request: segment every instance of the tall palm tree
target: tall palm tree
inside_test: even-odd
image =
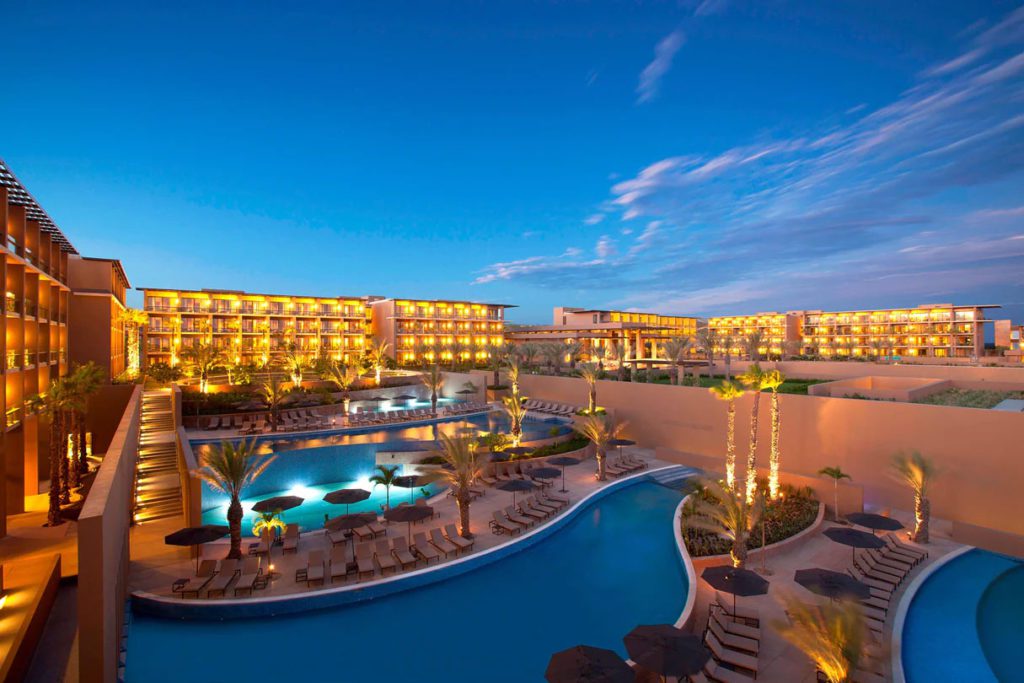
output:
[[[708,499],[700,501],[696,504],[694,514],[689,517],[689,523],[692,528],[705,530],[723,537],[732,542],[730,554],[734,567],[744,567],[748,553],[748,541],[750,534],[764,512],[764,498],[758,495],[749,504],[744,493],[709,480],[702,483]]]
[[[849,600],[809,604],[787,595],[782,600],[789,620],[772,622],[773,629],[784,639],[803,652],[824,675],[829,683],[848,683],[867,653],[868,633],[863,610],[855,603]]]
[[[302,384],[304,370],[306,363],[304,357],[294,342],[290,342],[285,345],[282,357],[282,362],[286,370],[289,374],[294,388],[300,388]]]
[[[87,435],[88,431],[86,421],[89,411],[89,399],[99,391],[105,380],[105,374],[102,368],[90,360],[89,362],[78,366],[72,371],[68,381],[72,384],[76,398],[73,408],[75,412],[73,414],[75,429],[71,431],[74,454],[74,468],[77,472],[72,477],[72,482],[80,481],[80,477],[88,472],[87,447]]]
[[[337,362],[332,362],[326,368],[323,378],[336,386],[342,394],[344,412],[348,415],[351,398],[350,393],[351,389],[359,379],[359,373],[356,368]]]
[[[754,394],[751,412],[750,442],[747,460],[746,481],[746,494],[748,503],[752,503],[756,490],[756,457],[758,441],[759,399],[761,391],[765,388],[764,383],[765,374],[757,363],[753,363],[738,379]]]
[[[735,430],[736,400],[744,395],[743,389],[735,382],[723,380],[719,385],[710,388],[710,392],[719,399],[727,402],[727,441],[726,464],[726,478],[727,484],[731,489],[735,483],[735,469],[736,457]]]
[[[387,363],[390,344],[386,341],[382,339],[374,339],[366,352],[370,364],[374,371],[375,381],[378,386],[381,384],[381,378],[382,372]]]
[[[574,430],[587,439],[595,446],[597,465],[597,481],[606,481],[606,459],[607,451],[610,445],[610,441],[618,437],[624,426],[623,424],[616,425],[610,422],[605,416],[597,415],[587,415],[574,426]]]
[[[190,346],[186,346],[182,348],[181,354],[187,365],[200,379],[200,393],[207,393],[209,377],[215,369],[224,363],[224,355],[221,349],[210,343],[198,342]]]
[[[928,489],[931,482],[936,477],[937,471],[933,463],[917,451],[913,451],[909,456],[901,453],[894,456],[892,464],[893,476],[910,487],[914,494],[915,527],[911,537],[913,542],[925,544],[929,542],[930,508],[930,501],[928,497]]]
[[[394,485],[397,478],[399,467],[395,466],[377,465],[376,467],[377,473],[368,478],[375,488],[379,485],[385,487],[386,491],[386,508],[390,510],[390,488]]]
[[[709,365],[709,374],[713,376],[714,360],[716,348],[720,343],[717,330],[709,327],[705,327],[697,329],[695,340],[697,347],[705,356]]]
[[[583,347],[581,343],[577,341],[572,341],[564,345],[564,351],[569,362],[571,370],[575,370],[583,349]]]
[[[852,480],[850,475],[842,471],[840,467],[825,467],[818,471],[819,475],[827,476],[833,480],[834,484],[834,517],[837,522],[840,518],[840,512],[838,502],[838,487],[839,481],[843,479]]]
[[[735,345],[735,341],[730,335],[723,335],[720,340],[720,344],[723,351],[723,355],[725,368],[725,377],[726,381],[731,381],[731,360],[733,349]]]
[[[600,376],[600,372],[596,364],[592,363],[584,363],[578,370],[578,375],[586,382],[588,389],[588,414],[594,414],[597,408],[597,394],[596,383]]]
[[[565,352],[565,345],[557,342],[548,342],[541,345],[541,354],[547,362],[548,366],[552,371],[556,375],[560,374],[560,368],[564,362]]]
[[[276,375],[268,374],[267,380],[258,388],[257,392],[265,403],[267,404],[270,416],[271,430],[276,432],[278,421],[278,413],[279,409],[286,401],[290,391]]]
[[[760,331],[756,330],[749,334],[742,340],[748,359],[754,362],[759,362],[761,358],[761,353],[760,349],[763,342],[763,336]]]
[[[437,406],[439,394],[444,384],[444,378],[439,366],[435,363],[421,375],[421,380],[430,391],[431,408],[433,416],[437,416]]]
[[[226,441],[210,449],[201,456],[200,467],[197,471],[198,476],[214,489],[230,496],[230,502],[227,513],[230,536],[230,549],[227,559],[241,559],[241,523],[243,516],[243,510],[240,502],[241,494],[245,487],[254,482],[277,457],[257,455],[256,438],[249,440],[242,440],[237,443]]]
[[[662,344],[662,351],[667,359],[672,365],[674,384],[680,385],[680,372],[681,364],[692,345],[691,339],[678,337],[673,337]]]
[[[506,363],[509,355],[507,348],[501,345],[490,344],[486,347],[487,359],[487,366],[493,373],[493,379],[492,386],[496,387],[500,385],[500,372]]]
[[[448,485],[453,494],[459,512],[460,526],[460,535],[465,538],[473,538],[470,521],[471,487],[482,472],[482,458],[476,453],[477,442],[469,436],[452,436],[442,433],[439,437],[440,449],[438,454],[442,457],[447,467],[440,470],[440,476]]]
[[[771,432],[770,455],[769,490],[770,498],[778,499],[780,488],[779,479],[780,473],[779,469],[780,455],[780,405],[778,388],[785,382],[785,377],[779,370],[772,370],[764,373],[761,384],[763,388],[770,390],[772,395],[771,406]]]
[[[537,357],[540,355],[540,349],[538,344],[534,343],[528,343],[517,346],[517,352],[522,359],[525,367],[531,368],[535,365]]]
[[[508,362],[506,375],[507,374],[513,395],[519,395],[519,382],[521,371],[520,364],[518,358],[514,356],[510,356]]]
[[[64,483],[67,479],[66,428],[65,415],[72,397],[70,388],[63,378],[52,381],[47,391],[30,398],[27,403],[29,408],[48,423],[49,430],[48,449],[49,471],[49,502],[46,526],[56,526],[63,523],[60,512],[60,504],[70,502],[69,490],[62,498],[62,491],[67,488]]]
[[[518,447],[522,439],[523,431],[522,427],[527,411],[522,402],[521,397],[517,394],[502,397],[502,406],[509,419],[510,425],[509,432],[512,442],[512,447]]]

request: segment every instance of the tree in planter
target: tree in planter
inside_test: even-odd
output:
[[[439,394],[444,384],[444,378],[439,366],[440,365],[434,364],[426,371],[421,376],[421,380],[430,392],[431,409],[433,416],[437,416],[437,406]]]
[[[830,683],[848,683],[861,662],[866,656],[869,639],[864,613],[857,603],[847,600],[809,604],[787,595],[782,599],[789,621],[772,622],[773,629],[783,638],[805,654]]]
[[[913,492],[914,498],[915,527],[911,537],[912,542],[925,544],[929,543],[930,507],[930,501],[928,497],[928,487],[937,474],[933,463],[915,450],[909,456],[901,453],[894,456],[892,464],[893,476],[898,480],[906,484]]]
[[[840,467],[827,467],[819,470],[818,474],[831,478],[834,483],[834,513],[836,522],[840,520],[840,514],[838,502],[838,485],[840,480],[844,479],[853,480],[850,475],[842,471]]]
[[[756,476],[756,457],[758,441],[759,399],[761,391],[765,388],[764,383],[765,374],[757,363],[753,363],[738,379],[754,394],[751,411],[750,430],[750,442],[747,460],[746,479],[746,493],[748,505],[753,503],[757,485]]]
[[[270,417],[271,430],[276,432],[278,423],[278,413],[280,408],[287,400],[290,391],[276,375],[270,374],[260,387],[257,392],[261,398],[267,405]]]
[[[770,452],[769,491],[770,496],[773,500],[778,498],[780,489],[779,479],[780,473],[780,423],[781,419],[779,395],[778,388],[786,381],[784,376],[779,370],[774,370],[764,373],[760,386],[771,391],[771,433]]]
[[[440,469],[440,476],[448,485],[454,497],[459,512],[460,526],[459,533],[463,538],[473,538],[470,521],[471,488],[482,472],[482,458],[476,452],[477,444],[472,438],[464,436],[453,437],[442,433],[439,440],[440,448],[439,453],[447,467]]]
[[[276,510],[259,513],[252,528],[252,536],[260,537],[264,530],[268,530],[274,533],[282,533],[286,530],[287,526],[281,517],[282,510]]]
[[[230,549],[226,559],[241,559],[241,523],[243,516],[243,510],[240,501],[242,491],[259,477],[274,460],[277,456],[261,456],[257,454],[256,439],[242,440],[236,444],[225,440],[201,456],[198,476],[214,489],[229,496],[230,500],[227,515],[230,537]]]
[[[727,402],[727,427],[726,478],[727,485],[731,488],[735,485],[735,470],[736,456],[735,433],[735,419],[736,411],[735,406],[736,400],[744,395],[743,389],[734,382],[723,380],[719,385],[711,388],[711,393],[721,400]]]
[[[228,375],[229,384],[234,385],[247,385],[251,383],[252,379],[252,374],[248,365],[237,362],[227,364],[226,368]]]
[[[289,375],[294,388],[301,388],[303,380],[304,369],[306,364],[303,355],[294,342],[289,342],[284,346],[284,350],[281,358],[282,364]]]
[[[679,337],[674,337],[666,341],[662,346],[662,351],[667,359],[671,364],[673,376],[673,384],[680,385],[680,371],[682,362],[692,346],[692,342],[688,339]]]
[[[81,475],[88,473],[87,447],[87,420],[89,408],[89,399],[98,392],[104,381],[104,371],[97,365],[91,361],[85,364],[77,366],[70,375],[70,380],[76,396],[74,421],[77,428],[72,431],[72,437],[75,462],[76,475],[72,477],[72,483],[81,481]]]
[[[200,378],[200,393],[207,393],[209,377],[215,369],[223,364],[224,358],[222,350],[212,344],[199,342],[189,346],[183,347],[181,353],[188,369]]]
[[[519,361],[515,356],[511,356],[508,361],[507,374],[511,389],[511,394],[518,396],[519,394],[519,380],[521,371]]]
[[[377,473],[371,476],[369,480],[375,487],[379,485],[385,487],[386,491],[386,509],[390,509],[390,488],[394,485],[397,478],[399,467],[395,466],[377,465],[376,467]]]
[[[588,403],[587,414],[595,414],[597,409],[597,394],[596,383],[600,376],[600,372],[596,364],[591,363],[587,363],[580,366],[578,373],[581,378],[585,381],[588,389]]]
[[[359,379],[359,371],[355,368],[335,361],[326,366],[323,379],[330,382],[335,385],[342,394],[344,414],[348,414],[351,400],[350,393],[351,389]]]
[[[62,458],[66,461],[66,453],[62,454],[61,446],[65,443],[64,416],[69,397],[67,388],[63,380],[56,380],[51,382],[47,391],[32,397],[27,401],[27,407],[49,424],[49,503],[46,526],[56,526],[63,523],[60,512],[62,483],[61,478],[62,466],[61,462]]]
[[[388,353],[390,349],[390,344],[382,339],[374,339],[366,352],[369,363],[374,372],[375,382],[377,386],[381,386],[382,371],[386,368],[388,360]]]
[[[513,394],[502,398],[503,407],[509,418],[510,426],[509,433],[513,447],[518,447],[522,438],[523,432],[522,426],[527,412],[519,395]]]
[[[689,524],[691,528],[704,530],[721,536],[730,540],[732,544],[730,555],[734,567],[742,568],[745,564],[748,553],[748,541],[751,532],[761,518],[765,505],[763,496],[756,495],[752,503],[748,503],[745,493],[709,480],[702,482],[707,499],[702,499],[697,503],[695,511],[689,518]]]
[[[574,426],[574,430],[587,439],[594,445],[597,464],[597,470],[596,477],[599,482],[607,480],[606,469],[606,455],[611,441],[619,436],[624,426],[623,424],[616,425],[610,422],[605,416],[597,415],[588,415]]]

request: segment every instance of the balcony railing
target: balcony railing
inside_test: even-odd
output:
[[[21,302],[16,298],[12,296],[6,296],[5,299],[5,311],[9,313],[15,314],[19,314],[21,311]]]
[[[34,301],[28,300],[24,300],[24,316],[30,316],[35,317],[37,310],[37,305]]]
[[[12,429],[21,424],[22,419],[23,409],[19,407],[6,410],[5,423],[7,429]]]

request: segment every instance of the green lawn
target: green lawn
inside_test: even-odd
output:
[[[917,401],[917,403],[946,406],[991,409],[1005,399],[1024,399],[1024,392],[1019,391],[1013,392],[1003,392],[983,390],[970,390],[954,388],[937,393]]]
[[[809,385],[830,381],[821,379],[787,379],[779,388],[779,393],[807,395]],[[725,375],[717,375],[712,377],[700,376],[700,386],[709,388],[718,384],[725,379]],[[669,378],[663,376],[655,380],[654,383],[663,384],[670,384]],[[692,376],[688,378],[692,381]]]

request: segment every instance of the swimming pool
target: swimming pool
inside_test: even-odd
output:
[[[368,479],[374,472],[378,452],[423,450],[425,457],[440,433],[454,434],[467,429],[492,432],[508,430],[508,421],[504,413],[492,413],[411,426],[398,425],[366,428],[351,432],[326,432],[313,435],[273,434],[262,437],[257,442],[260,453],[278,456],[257,481],[246,488],[243,502],[243,534],[250,534],[254,518],[250,507],[260,500],[277,495],[298,495],[305,499],[302,505],[283,514],[284,521],[299,524],[302,531],[321,529],[325,515],[334,516],[345,512],[345,507],[322,502],[324,493],[342,488],[360,488],[372,491],[369,500],[349,506],[349,511],[379,511],[386,499],[386,490],[382,487],[373,488]],[[203,523],[223,524],[229,502],[228,497],[203,484]],[[552,429],[562,435],[570,430],[564,423],[530,418],[523,423],[525,440],[549,439]],[[424,495],[422,491],[394,488],[391,493],[393,499],[403,501]],[[206,439],[191,442],[197,458],[219,441]],[[432,487],[428,487],[427,496],[438,492]],[[398,465],[402,474],[406,467]]]
[[[901,658],[905,679],[909,683],[935,683],[944,681],[1009,683],[1024,680],[1020,667],[1020,649],[1024,623],[1021,608],[1024,603],[1024,561],[973,548],[947,562],[928,577],[913,596],[903,628]]]
[[[621,638],[639,623],[674,623],[683,609],[689,588],[671,522],[682,495],[643,476],[589,503],[561,529],[532,546],[503,559],[437,583],[361,603],[297,615],[230,621],[183,621],[136,615],[130,626],[125,680],[131,683],[187,680],[199,682],[282,678],[326,681],[415,680],[419,683],[458,681],[495,683],[541,681],[551,653],[582,643],[613,649],[626,656]]]

